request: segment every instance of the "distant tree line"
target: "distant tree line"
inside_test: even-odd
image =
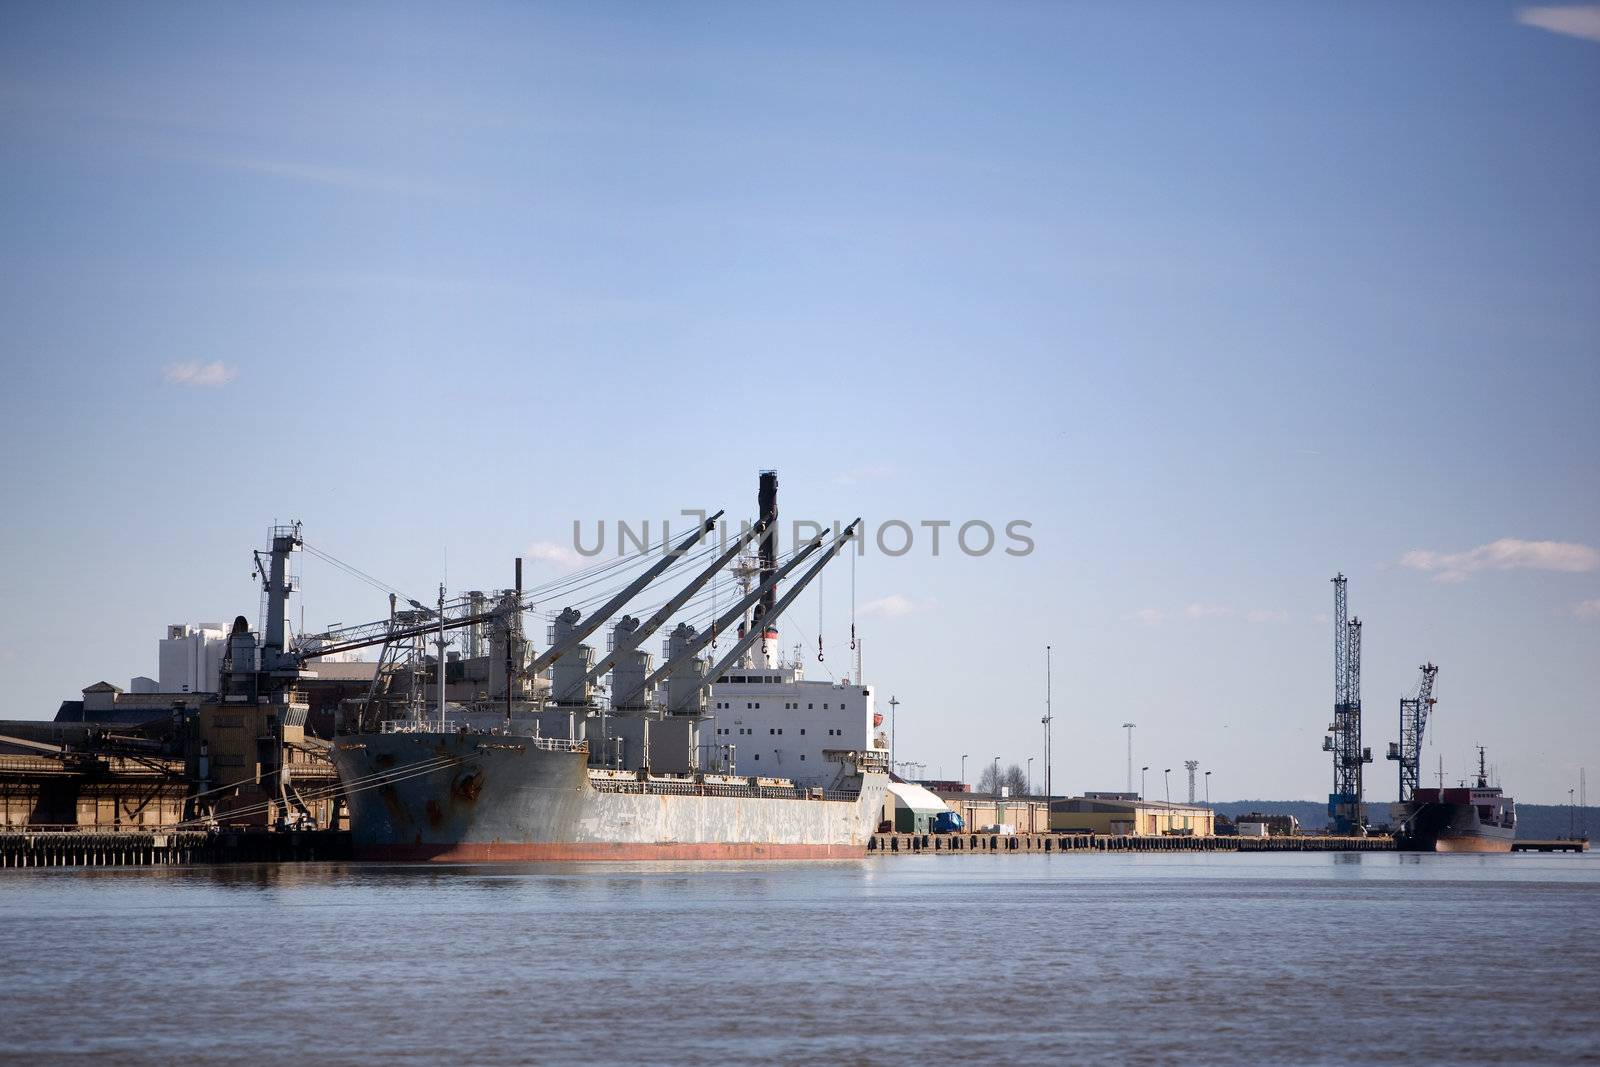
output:
[[[996,794],[1002,787],[1009,790],[1010,795],[1015,796],[1027,795],[1030,787],[1027,773],[1021,765],[1014,763],[997,771],[997,765],[991,762],[984,769],[975,788],[978,793]]]

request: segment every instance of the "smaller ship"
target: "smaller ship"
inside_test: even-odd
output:
[[[1400,851],[1510,853],[1515,836],[1515,802],[1498,787],[1489,785],[1484,750],[1480,745],[1478,771],[1474,785],[1454,788],[1415,788],[1410,801],[1395,805],[1392,813],[1399,822],[1394,839]]]

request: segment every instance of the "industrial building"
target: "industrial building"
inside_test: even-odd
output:
[[[73,827],[101,830],[115,830],[168,825],[181,819],[189,787],[183,759],[163,753],[160,745],[129,736],[109,736],[87,727],[31,724],[48,739],[0,734],[0,827]]]
[[[1051,801],[1050,806],[1050,829],[1054,831],[1119,835],[1148,836],[1181,835],[1212,836],[1215,830],[1214,811],[1203,806],[1146,800],[1124,793],[1088,793],[1083,796]]]
[[[977,830],[992,826],[1010,826],[1015,833],[1044,833],[1050,831],[1051,809],[1048,799],[1041,797],[996,797],[991,794],[978,794],[963,790],[941,790],[937,793],[947,806],[960,815],[968,829]]]

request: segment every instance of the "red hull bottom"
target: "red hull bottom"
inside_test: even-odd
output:
[[[805,860],[858,859],[866,857],[866,845],[739,843],[510,843],[390,844],[355,848],[355,859],[365,861],[410,862],[529,862],[695,860]]]
[[[1494,838],[1475,836],[1467,837],[1441,837],[1436,840],[1434,851],[1440,853],[1508,853],[1512,851],[1512,838]]]

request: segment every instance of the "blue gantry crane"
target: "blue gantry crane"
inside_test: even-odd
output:
[[[1390,744],[1387,758],[1398,762],[1399,791],[1398,799],[1401,804],[1412,800],[1420,778],[1420,761],[1423,736],[1432,707],[1436,702],[1433,693],[1438,667],[1430,662],[1420,666],[1420,679],[1414,696],[1400,699],[1400,742]]]
[[[1361,834],[1365,832],[1366,821],[1362,795],[1363,766],[1372,761],[1371,748],[1361,746],[1361,647],[1362,625],[1360,618],[1348,618],[1347,578],[1341,572],[1332,579],[1335,592],[1334,633],[1335,700],[1333,721],[1324,740],[1323,749],[1333,754],[1333,791],[1329,794],[1328,809],[1332,831],[1337,834]]]

